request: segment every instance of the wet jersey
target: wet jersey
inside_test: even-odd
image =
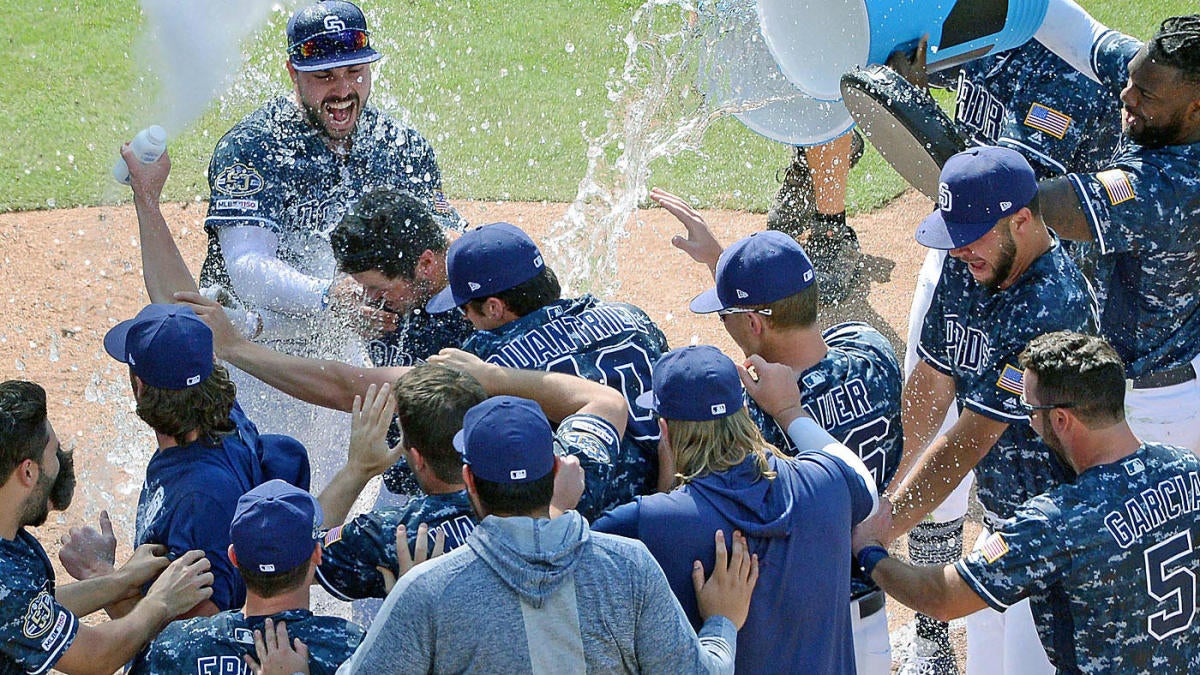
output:
[[[424,495],[411,500],[403,507],[389,507],[363,513],[344,525],[329,529],[323,540],[323,557],[317,573],[317,580],[335,597],[346,600],[386,596],[383,579],[376,567],[388,567],[395,576],[398,571],[395,532],[398,525],[405,524],[410,550],[414,548],[419,525],[426,524],[431,528],[429,535],[432,543],[435,529],[444,532],[446,552],[462,544],[476,525],[475,516],[465,490],[446,494]]]
[[[328,236],[345,211],[366,192],[380,188],[404,189],[428,200],[441,224],[461,230],[463,224],[442,193],[441,176],[432,147],[419,133],[370,106],[364,108],[352,138],[351,150],[346,154],[337,153],[326,144],[327,137],[308,121],[302,108],[287,96],[271,101],[239,122],[218,142],[207,173],[211,195],[205,225],[209,235],[209,249],[201,274],[201,287],[215,284],[230,287],[216,233],[225,226],[255,225],[271,230],[278,238],[278,259],[311,276],[332,279],[337,268]]]
[[[1189,450],[1156,444],[1145,444],[1126,459],[1086,469],[1072,484],[1062,484],[1027,503],[977,550],[955,565],[960,575],[990,606],[1001,612],[1028,596],[1038,632],[1052,663],[1064,673],[1200,673],[1200,624],[1196,620],[1196,576],[1200,571],[1200,556],[1194,547],[1200,543],[1200,462]]]
[[[900,407],[902,386],[901,370],[891,343],[873,327],[863,323],[849,322],[830,327],[822,333],[829,350],[821,361],[804,372],[798,379],[802,403],[807,413],[824,429],[858,455],[871,473],[879,493],[884,491],[894,474],[902,455],[903,436]],[[796,450],[789,437],[752,399],[747,408],[768,441],[789,455],[794,455]],[[856,564],[852,564],[852,597],[858,598],[876,590],[878,586],[864,576]]]
[[[48,672],[70,647],[79,630],[79,619],[55,600],[55,581],[53,567],[42,546],[32,534],[21,527],[13,540],[0,539],[0,598],[0,625],[3,629],[0,641],[0,673],[7,674]]]
[[[285,622],[289,638],[301,640],[309,649],[309,671],[314,675],[333,675],[341,664],[348,660],[364,636],[362,628],[341,618],[329,616],[314,616],[310,611],[297,609],[279,612],[270,616],[245,616],[239,611],[226,611],[210,617],[199,617],[169,624],[135,661],[129,671],[130,675],[156,675],[169,673],[181,675],[248,675],[252,672],[242,659],[243,655],[256,656],[253,630],[263,631],[265,619],[270,618],[276,623]]]
[[[1031,339],[1048,332],[1064,330],[1096,334],[1094,298],[1081,274],[1055,239],[1050,249],[1038,258],[1007,290],[991,290],[973,279],[966,263],[947,255],[940,279],[924,321],[918,349],[919,356],[934,369],[954,379],[958,407],[1009,425],[975,468],[978,498],[993,519],[1009,519],[1019,505],[1069,478],[1069,473],[1037,436],[1019,402],[1023,375],[1018,358]]]
[[[971,145],[1003,145],[1019,152],[1028,160],[1040,179],[1075,171],[1099,169],[1111,159],[1121,134],[1120,107],[1099,84],[1079,72],[1034,39],[1020,47],[989,58],[971,60],[955,71],[940,73],[930,81],[952,87],[956,92],[954,123]]]
[[[1148,148],[1126,140],[1104,170],[1093,173],[1071,173],[1067,177],[1074,188],[1092,232],[1098,253],[1094,275],[1099,303],[1102,334],[1125,360],[1127,377],[1133,378],[1184,366],[1200,352],[1200,258],[1195,247],[1200,238],[1200,143]],[[1128,65],[1141,46],[1139,40],[1108,30],[1093,45],[1092,66],[1114,101],[1128,78]]]
[[[635,404],[637,397],[651,388],[651,367],[668,348],[665,336],[644,311],[630,304],[602,302],[588,294],[579,298],[558,300],[493,330],[476,330],[463,347],[488,362],[508,367],[564,372],[608,385],[622,392],[629,406],[630,414],[620,453],[616,455],[615,474],[607,490],[610,507],[623,503],[652,488],[657,470],[658,427],[651,411]]]

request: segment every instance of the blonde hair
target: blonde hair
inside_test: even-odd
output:
[[[755,455],[759,478],[773,479],[777,474],[769,468],[768,456],[777,453],[774,447],[768,443],[750,417],[746,409],[742,408],[733,414],[716,420],[696,421],[668,420],[669,440],[675,455],[676,478],[681,485],[707,474],[725,471],[739,464],[751,455]]]

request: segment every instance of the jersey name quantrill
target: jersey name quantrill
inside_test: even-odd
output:
[[[495,354],[487,358],[488,362],[516,368],[526,368],[548,362],[563,354],[570,354],[582,351],[592,344],[631,330],[647,333],[646,327],[629,314],[616,307],[596,307],[575,315],[562,316],[535,328],[505,345]]]

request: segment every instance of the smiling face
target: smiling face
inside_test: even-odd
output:
[[[343,141],[353,133],[371,90],[371,72],[369,64],[354,65],[319,71],[307,72],[297,71],[289,61],[288,69],[292,79],[296,95],[310,123],[319,128],[333,141]]]
[[[1127,83],[1120,96],[1123,105],[1122,116],[1122,130],[1133,141],[1146,147],[1155,148],[1190,142],[1189,138],[1196,132],[1200,103],[1196,98],[1200,92],[1200,86],[1186,81],[1178,69],[1155,62],[1143,48],[1130,63]]]
[[[351,275],[363,288],[366,298],[372,303],[381,303],[386,310],[399,314],[405,314],[417,307],[423,307],[434,294],[434,289],[428,281],[417,276],[411,279],[402,277],[390,278],[375,269],[351,274]]]
[[[1012,272],[1017,250],[1016,243],[1012,235],[1009,219],[1003,219],[983,236],[968,245],[950,250],[949,254],[967,264],[972,277],[981,284],[992,290],[1006,287]]]

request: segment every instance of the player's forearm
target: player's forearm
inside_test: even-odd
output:
[[[894,558],[885,558],[876,565],[871,577],[888,595],[907,607],[941,621],[951,621],[972,612],[970,599],[962,596],[962,582],[953,585],[948,575],[958,576],[953,566],[915,566]],[[978,605],[985,604],[967,588],[967,593],[975,598]]]
[[[573,414],[582,413],[593,414],[609,421],[620,434],[624,433],[628,417],[628,408],[621,393],[605,385],[572,375],[560,373],[499,367],[488,367],[482,383],[490,395],[508,395],[521,397],[536,401],[551,420],[559,421]]]
[[[136,596],[138,590],[127,584],[118,572],[60,586],[55,590],[55,597],[57,601],[77,616],[82,617],[126,599]]]
[[[318,499],[322,509],[323,519],[322,528],[327,529],[342,525],[354,503],[372,476],[349,466],[345,466],[338,471],[330,482],[321,492]]]
[[[163,217],[158,200],[138,194],[134,201],[138,220],[144,283],[152,303],[173,303],[172,293],[182,291],[197,291],[196,284]]]
[[[56,670],[73,675],[108,675],[117,671],[133,657],[175,617],[169,616],[166,608],[163,604],[152,602],[140,602],[126,617],[92,626],[80,626],[79,632],[68,650],[55,666]]]
[[[355,395],[363,392],[372,383],[392,382],[400,374],[390,375],[397,369],[362,368],[331,360],[305,358],[279,352],[259,344],[242,339],[221,350],[220,356],[240,369],[284,393],[312,404],[343,411],[350,411]]]
[[[911,470],[920,456],[936,436],[947,413],[954,402],[955,386],[952,378],[936,371],[928,363],[919,362],[905,383],[902,400],[902,425],[904,436],[902,457],[892,482],[897,486]]]

